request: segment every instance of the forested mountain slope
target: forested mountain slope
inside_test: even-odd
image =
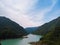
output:
[[[15,38],[23,36],[27,34],[27,33],[24,28],[15,22],[5,17],[0,17],[0,39],[3,38],[1,39],[11,38]]]
[[[55,29],[56,24],[60,24],[60,17],[58,17],[58,18],[51,21],[47,23],[46,23],[38,28],[37,30],[33,32],[33,34],[44,35],[51,31]]]

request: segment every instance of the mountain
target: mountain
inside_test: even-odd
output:
[[[36,31],[38,27],[29,27],[24,29],[29,33],[31,33],[35,31],[35,29]]]
[[[56,22],[56,24],[54,30],[53,30],[45,35],[44,37],[43,35],[43,39],[39,42],[42,44],[53,45],[60,45],[60,19],[57,24]]]
[[[60,45],[60,17],[58,17],[58,18],[48,23],[50,25],[51,24],[51,27],[49,27],[49,32],[48,32],[41,36],[43,37],[37,42],[33,43],[33,45]],[[53,21],[55,23],[52,24]],[[47,25],[47,24],[46,23],[46,25]],[[45,26],[45,25],[44,24],[44,26]],[[44,29],[45,29],[45,28],[44,27]]]
[[[42,44],[47,45],[60,45],[60,22],[56,24],[55,29],[48,33],[44,36],[42,38],[39,42],[40,45],[44,45]]]
[[[0,39],[3,38],[1,39],[13,38],[21,37],[27,34],[27,33],[24,28],[15,22],[5,17],[0,17]]]
[[[55,29],[55,25],[59,23],[60,23],[60,17],[58,17],[58,18],[51,21],[47,23],[46,23],[38,28],[37,30],[33,32],[33,34],[44,35],[51,31]]]

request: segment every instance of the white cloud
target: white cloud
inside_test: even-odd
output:
[[[1,2],[1,8],[2,8],[2,10],[0,10],[0,11],[3,11],[0,13],[1,15],[5,16],[11,19],[11,20],[13,20],[23,26],[23,27],[27,27],[28,26],[29,27],[29,26],[35,26],[35,25],[38,25],[31,20],[31,21],[29,15],[25,14],[28,10],[27,9],[31,8],[34,4],[36,2],[36,0],[35,1],[34,0],[23,0],[21,1],[21,0],[1,0],[0,2]],[[3,13],[2,12],[3,12]],[[2,13],[2,14],[1,13]]]
[[[34,12],[30,14],[27,14],[27,13],[31,8],[33,10],[35,3],[37,3],[38,0],[0,0],[0,11],[2,11],[0,14],[9,18],[12,20],[13,20],[23,26],[23,27],[36,26],[40,25],[44,23],[43,19],[46,13],[52,10],[52,9],[56,3],[55,1],[52,1],[53,4],[49,7],[39,11],[38,12]],[[33,16],[30,16],[31,15]]]
[[[53,9],[56,3],[57,3],[57,0],[51,0],[52,1],[52,5],[48,7],[38,11],[37,13],[36,12],[35,13],[34,12],[31,15],[33,15],[31,19],[33,19],[33,21],[39,22],[40,25],[43,24],[45,21],[42,20],[44,19],[46,13],[47,14],[48,12],[52,11],[53,8]],[[40,23],[42,23],[40,24]],[[39,21],[40,21],[40,22]]]
[[[24,13],[30,8],[38,1],[36,0],[1,0],[2,3],[7,7],[12,9],[16,11],[20,11]]]

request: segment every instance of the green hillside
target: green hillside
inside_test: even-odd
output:
[[[58,17],[58,18],[51,21],[47,23],[46,23],[38,28],[37,30],[33,32],[33,34],[44,35],[51,31],[55,29],[55,25],[60,22],[60,17]]]
[[[38,42],[42,45],[44,44],[47,45],[60,45],[60,26],[56,26],[55,29],[48,33],[44,36],[43,37],[41,40],[41,41]],[[58,25],[59,25],[59,24],[58,23]]]
[[[15,22],[5,17],[0,17],[0,39],[1,39],[14,38],[21,37],[27,34],[27,33],[24,28]]]
[[[43,30],[43,28],[44,28],[44,30],[46,33],[45,34],[41,32],[40,30],[36,30],[39,31],[39,34],[43,34],[43,37],[37,42],[32,45],[60,45],[60,17],[48,23],[48,25],[50,25],[50,27],[48,26],[48,28],[47,28],[47,24],[45,24],[45,25],[41,26],[41,28],[38,28],[40,29]],[[48,30],[49,29],[49,32],[46,32],[45,29]],[[46,26],[46,28],[43,27]],[[42,28],[42,29],[41,28]],[[47,28],[47,29],[46,28]],[[41,32],[41,33],[40,32]]]

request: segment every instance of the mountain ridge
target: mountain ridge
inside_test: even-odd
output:
[[[21,37],[27,34],[26,30],[21,26],[20,25],[13,21],[8,18],[4,17],[0,17],[0,39],[3,38],[3,39],[10,38],[14,38]]]
[[[50,31],[52,30],[50,29],[54,29],[54,27],[59,20],[60,22],[60,17],[59,17],[55,19],[47,23],[46,23],[38,28],[35,32],[32,33],[34,34],[43,35],[49,32]]]
[[[46,26],[47,25],[48,26],[48,29],[50,31],[46,32],[45,30],[43,30],[44,32],[46,32],[46,33],[43,33],[43,34],[40,33],[39,35],[41,35],[43,37],[38,41],[37,42],[34,42],[35,43],[31,42],[32,43],[32,45],[60,45],[60,17],[58,17],[57,19],[55,19],[49,22],[49,23],[47,23],[42,26],[42,29],[46,29],[43,26]],[[37,30],[34,32],[39,31],[40,32],[39,30]],[[49,26],[48,26],[49,25]],[[49,27],[50,26],[50,27]],[[40,27],[39,27],[40,28]],[[41,31],[42,32],[42,31]],[[35,33],[36,34],[36,33]]]

